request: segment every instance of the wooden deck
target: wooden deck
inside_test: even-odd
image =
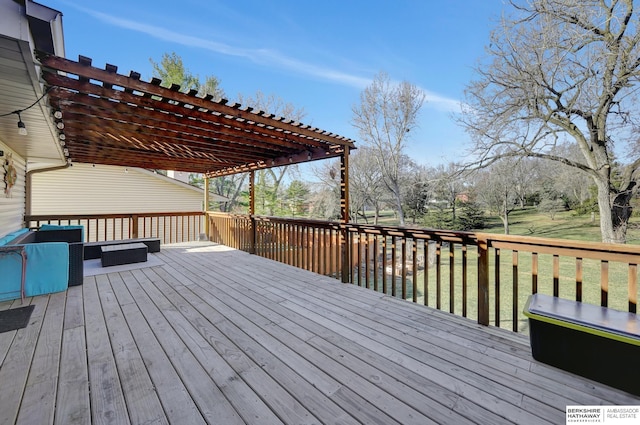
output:
[[[67,292],[31,298],[26,301],[36,306],[29,325],[24,329],[0,334],[0,424],[242,424],[449,424],[522,424],[565,423],[565,405],[640,405],[639,398],[536,362],[531,357],[528,338],[397,299],[225,247],[200,243],[164,246],[156,256],[164,265],[87,277],[82,286],[71,287]],[[0,309],[20,307],[20,300],[0,304]]]

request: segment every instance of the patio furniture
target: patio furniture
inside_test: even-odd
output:
[[[67,242],[69,245],[69,286],[82,285],[84,277],[84,267],[83,263],[84,257],[84,230],[83,226],[69,225],[70,226],[42,225],[35,234],[35,238],[36,242]]]
[[[136,263],[147,261],[148,246],[143,243],[126,243],[128,244],[109,245],[101,247],[102,254],[101,255],[101,261],[102,267]]]
[[[2,251],[21,252],[21,255],[0,255],[0,301],[8,300],[57,292],[67,290],[69,282],[69,244],[64,242],[44,242],[40,243],[10,243],[1,246]]]
[[[62,226],[49,224],[41,226],[38,230],[21,229],[0,239],[0,246],[24,246],[27,258],[26,275],[24,287],[26,296],[37,295],[64,290],[69,286],[81,285],[84,279],[83,252],[83,226],[75,225]],[[18,272],[15,265],[7,263],[6,267],[10,270],[7,280],[10,284],[11,289],[3,297],[12,297],[17,298],[14,280],[24,278]],[[57,248],[51,243],[64,243],[64,248],[68,252],[63,260],[56,252]],[[58,281],[63,277],[56,274],[54,270],[61,266],[67,269],[64,279],[64,285]],[[41,259],[42,264],[33,265]],[[32,257],[32,252],[37,252],[36,257]],[[0,267],[0,273],[4,272],[4,267]],[[63,265],[59,265],[58,261],[64,261]],[[48,276],[50,270],[52,275]],[[52,256],[47,259],[47,255]],[[0,292],[5,292],[3,288]]]
[[[15,254],[13,255],[18,255],[21,259],[20,297],[22,301],[24,301],[25,293],[25,289],[27,257],[25,247],[21,245],[12,245],[10,246],[0,246],[0,257]],[[0,300],[6,299],[3,297],[8,297],[12,296],[13,291],[9,288],[0,288]]]
[[[523,313],[529,318],[532,355],[536,360],[623,390],[636,395],[640,395],[640,371],[637,367],[637,361],[640,357],[640,320],[636,314],[624,312],[602,307],[540,294],[530,295]]]
[[[160,252],[160,238],[134,238],[136,239],[117,240],[107,241],[89,242],[84,244],[84,259],[87,260],[101,258],[102,252],[101,248],[104,246],[140,243],[144,243],[148,249],[148,253]]]

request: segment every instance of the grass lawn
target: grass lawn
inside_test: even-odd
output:
[[[495,282],[495,261],[492,254],[490,274],[491,278],[490,289],[491,321],[492,326],[498,310],[501,327],[512,329],[514,313],[518,331],[527,332],[527,321],[522,312],[527,298],[532,292],[532,253],[523,252],[517,253],[517,268],[514,267],[513,252],[502,250],[500,254],[500,281]],[[510,233],[527,236],[599,242],[600,238],[598,216],[592,221],[590,216],[577,216],[570,212],[558,213],[553,220],[547,215],[538,213],[534,208],[514,211],[510,216]],[[449,247],[443,247],[439,290],[438,290],[436,266],[432,263],[427,270],[427,305],[436,307],[439,297],[441,310],[450,311],[450,294],[454,295],[453,312],[462,316],[462,251],[458,245],[453,252],[454,264],[452,281],[449,275]],[[614,309],[626,311],[628,307],[628,294],[627,283],[629,268],[627,264],[606,263],[609,306]],[[600,305],[602,268],[600,261],[583,259],[582,293],[584,302]],[[477,256],[475,247],[468,247],[467,298],[467,317],[477,319]],[[559,295],[564,298],[575,299],[576,289],[576,259],[560,257]],[[538,255],[538,292],[553,294],[553,255]],[[418,303],[423,304],[425,296],[425,270],[420,270],[416,277]],[[640,230],[636,229],[640,220],[633,218],[628,235],[629,243],[640,244]],[[493,218],[482,232],[502,234],[504,230],[499,218]],[[396,225],[397,221],[392,213],[384,212],[379,225]],[[413,276],[407,276],[407,299],[413,299]],[[402,283],[396,279],[397,296],[401,296]],[[499,309],[496,309],[495,300],[498,291],[500,295]],[[390,286],[390,275],[386,279]],[[514,293],[517,301],[514,305]]]
[[[552,220],[549,215],[539,213],[533,206],[513,211],[509,216],[510,234],[527,236],[601,242],[601,237],[599,223],[599,217],[597,213],[592,221],[591,215],[578,215],[571,211],[558,212]],[[504,234],[504,227],[500,218],[488,215],[485,228],[475,230],[483,232],[500,234]],[[629,229],[627,233],[627,242],[633,244],[640,244],[640,217],[633,217],[630,222]],[[379,225],[398,226],[398,220],[395,214],[389,210],[385,210],[380,213]],[[406,218],[405,222],[409,227],[414,225],[410,218]],[[369,224],[373,224],[373,213],[368,218]],[[364,223],[361,217],[357,222]]]
[[[549,215],[539,213],[535,208],[529,207],[523,210],[519,209],[509,214],[509,226],[510,234],[539,237],[577,240],[597,242],[601,241],[599,216],[595,215],[593,221],[590,215],[577,215],[572,211],[558,212],[552,220]],[[640,244],[640,219],[634,217],[631,221],[627,235],[628,243]],[[504,227],[502,221],[496,217],[492,217],[487,221],[488,227],[479,231],[504,234]]]

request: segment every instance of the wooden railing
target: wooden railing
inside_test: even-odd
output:
[[[527,323],[521,312],[529,294],[540,292],[635,313],[637,309],[640,246],[593,243],[543,238],[352,224],[307,220],[298,220],[255,216],[208,213],[210,240],[318,273],[333,276],[348,282],[393,296],[441,309],[466,317],[475,317],[480,324],[505,327],[517,332],[526,329]]]
[[[198,240],[201,233],[204,233],[204,212],[169,212],[167,213],[105,214],[57,215],[37,215],[25,216],[26,227],[36,228],[43,224],[76,225],[83,225],[85,229],[85,242],[119,240],[134,238],[145,238],[152,237],[161,239],[161,243],[165,244]]]

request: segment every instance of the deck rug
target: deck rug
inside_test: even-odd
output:
[[[116,266],[101,267],[101,259],[84,260],[83,270],[84,276],[93,276],[97,275],[138,269],[150,267],[154,267],[164,265],[163,261],[153,254],[149,254],[146,262],[134,263]]]
[[[0,333],[16,330],[26,327],[29,321],[35,306],[33,305],[0,311]]]

